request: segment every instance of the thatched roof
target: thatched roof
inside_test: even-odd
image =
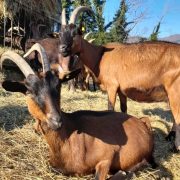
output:
[[[1,18],[5,13],[5,16],[11,19],[14,16],[21,10],[23,9],[24,11],[33,16],[34,15],[39,17],[40,16],[44,17],[42,18],[47,18],[57,22],[59,22],[59,16],[61,12],[61,0],[0,0],[0,14]]]

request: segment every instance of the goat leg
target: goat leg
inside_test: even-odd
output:
[[[97,164],[95,170],[96,168],[95,180],[105,180],[110,168],[110,161],[108,160],[105,160],[101,161]]]
[[[127,97],[125,95],[124,96],[120,90],[118,90],[118,94],[120,101],[120,108],[123,113],[127,113]]]
[[[175,120],[173,126],[173,130],[174,128],[176,132],[175,141],[175,145],[177,150],[180,151],[180,104],[178,100],[179,98],[180,100],[180,94],[179,96],[177,92],[179,92],[180,88],[180,78],[177,78],[171,85],[166,87],[166,90],[168,95],[169,101],[171,108],[171,109],[174,119]]]
[[[130,171],[131,172],[125,172],[121,170],[119,170],[116,174],[109,178],[108,180],[127,180],[131,179],[134,175],[134,173]]]
[[[112,88],[107,88],[108,98],[108,110],[109,110],[112,111],[110,110],[114,111],[114,108],[116,100],[117,88],[116,88],[110,87]]]

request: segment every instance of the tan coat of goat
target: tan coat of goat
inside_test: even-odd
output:
[[[179,112],[180,104],[179,105],[180,94],[180,45],[166,42],[149,42],[130,44],[111,43],[103,46],[96,46],[85,41],[80,35],[76,34],[73,38],[73,43],[71,47],[71,52],[72,54],[76,53],[79,55],[79,59],[94,73],[100,85],[101,89],[107,91],[109,100],[108,109],[113,111],[117,94],[119,95],[121,106],[121,110],[126,113],[127,109],[127,97],[139,102],[157,102],[167,100],[169,100],[170,105],[175,121],[173,128],[176,133],[175,143],[177,150],[180,150],[180,116]],[[69,25],[69,30],[66,29],[61,35],[63,41],[60,46],[62,55],[66,52],[66,48],[70,48],[66,43],[67,43],[65,35],[73,30],[73,25]]]

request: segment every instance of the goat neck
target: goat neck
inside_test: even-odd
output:
[[[99,64],[102,57],[104,51],[104,47],[100,46],[96,46],[88,42],[82,38],[81,39],[81,44],[80,49],[78,55],[79,53],[79,57],[84,64],[93,72],[96,77],[98,77],[99,73]]]
[[[64,165],[66,162],[65,154],[66,154],[71,150],[71,146],[68,140],[74,128],[72,123],[70,123],[69,119],[68,114],[65,113],[61,111],[60,115],[61,117],[62,123],[62,127],[60,128],[56,131],[49,127],[46,121],[40,121],[39,124],[38,130],[42,133],[47,142],[49,147],[50,157],[50,163],[53,167],[60,168],[62,172],[65,173],[67,172],[63,169],[61,169]],[[67,157],[69,157],[68,155]]]

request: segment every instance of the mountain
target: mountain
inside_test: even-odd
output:
[[[142,41],[140,40],[144,38],[140,36],[129,36],[127,40],[125,41],[128,43],[134,43]]]
[[[178,43],[180,44],[180,34],[173,34],[175,35],[166,36],[168,37],[158,38],[160,39],[158,40],[171,42]],[[142,39],[146,39],[146,38],[139,36],[131,36],[127,39],[127,43],[134,43],[144,40]]]
[[[161,38],[160,39],[160,40],[167,41],[171,42],[180,43],[180,34],[173,34],[175,35],[171,35],[167,37]]]

